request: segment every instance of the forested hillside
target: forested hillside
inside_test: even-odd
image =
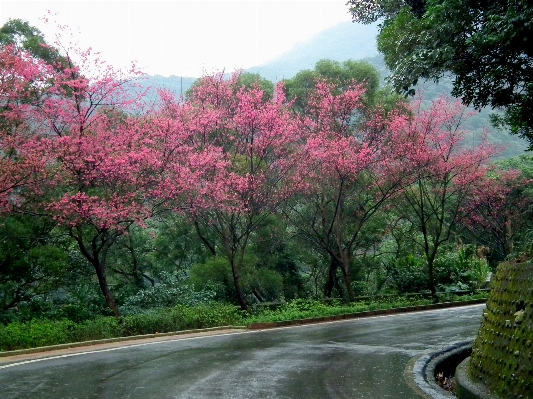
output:
[[[499,157],[505,158],[514,157],[523,154],[526,150],[528,145],[526,140],[511,134],[508,129],[497,129],[491,125],[490,115],[495,112],[488,108],[478,111],[470,107],[470,111],[474,114],[465,123],[465,127],[473,132],[475,138],[483,134],[484,128],[488,131],[491,142],[495,144],[506,148]],[[449,97],[453,87],[452,78],[448,76],[441,79],[438,83],[430,82],[423,82],[416,86],[416,92],[429,101],[433,100],[443,95]],[[374,66],[378,71],[382,79],[382,83],[386,85],[386,77],[390,74],[381,55],[363,59]]]

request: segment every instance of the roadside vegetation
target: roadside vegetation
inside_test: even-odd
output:
[[[283,304],[278,303],[264,304],[253,309],[251,313],[244,313],[232,305],[214,303],[194,306],[179,305],[171,308],[163,308],[118,318],[108,316],[77,323],[67,319],[56,320],[42,319],[33,319],[27,322],[13,322],[4,326],[0,324],[0,352],[78,342],[189,330],[229,326],[245,326],[256,323],[299,320],[340,315],[348,315],[369,311],[406,308],[433,304],[433,299],[421,295],[393,296],[374,298],[362,298],[356,302],[345,303],[340,300],[335,300],[325,303],[321,301],[299,299]],[[463,293],[459,295],[442,293],[441,301],[446,302],[457,302],[487,298],[488,291],[472,294]]]

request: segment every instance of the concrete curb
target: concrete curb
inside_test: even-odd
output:
[[[391,309],[368,311],[312,318],[271,322],[266,322],[249,324],[247,328],[251,330],[266,329],[289,326],[327,322],[349,319],[354,319],[370,317],[382,315],[387,315],[420,311],[473,305],[486,303],[487,299],[480,299],[476,300],[472,300],[459,302],[447,302],[435,304],[406,307]]]
[[[8,357],[20,355],[37,353],[57,350],[75,348],[87,346],[92,346],[101,344],[132,341],[142,339],[156,338],[170,336],[175,336],[198,333],[234,329],[246,329],[246,326],[219,326],[221,327],[216,327],[201,329],[189,330],[185,330],[173,332],[140,335],[96,340],[76,342],[47,346],[24,349],[10,351],[0,352],[0,357]]]
[[[412,359],[407,365],[404,371],[404,377],[408,385],[420,396],[426,399],[445,399],[456,398],[453,394],[439,387],[434,378],[435,368],[441,363],[450,357],[459,355],[471,349],[473,341],[462,341],[442,349],[442,350],[426,354]]]
[[[455,375],[456,387],[456,392],[457,398],[464,399],[500,399],[497,395],[489,393],[485,385],[474,381],[469,378],[467,370],[470,361],[470,357],[468,357],[457,366]]]

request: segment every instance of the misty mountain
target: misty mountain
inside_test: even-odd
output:
[[[324,59],[330,59],[340,61],[378,56],[376,37],[378,31],[377,24],[367,25],[357,24],[346,22],[320,32],[309,39],[299,43],[285,53],[264,64],[245,70],[252,73],[258,73],[265,78],[274,82],[293,77],[298,72],[303,69],[313,69],[317,61]],[[165,77],[157,75],[143,78],[138,82],[144,87],[157,87],[167,89],[178,95],[185,93],[197,78],[191,77],[181,77],[175,76]]]
[[[150,76],[148,75],[135,80],[136,85],[141,86],[135,90],[148,90],[147,95],[148,101],[153,101],[158,99],[157,90],[159,89],[168,90],[178,97],[184,95],[187,91],[198,78],[192,77],[180,77],[172,75],[173,76],[166,77],[159,75]]]
[[[365,25],[346,22],[320,32],[309,39],[299,43],[285,53],[261,65],[247,69],[248,72],[257,73],[271,81],[275,82],[285,79],[292,78],[295,74],[304,69],[313,69],[316,62],[322,59],[329,59],[341,62],[350,59],[362,59],[379,55],[377,48],[376,37],[378,33],[378,24]]]
[[[461,127],[473,133],[470,137],[471,143],[473,145],[479,144],[485,130],[487,131],[490,142],[504,149],[497,158],[505,158],[517,156],[523,154],[528,146],[528,141],[515,135],[510,134],[508,130],[499,130],[491,126],[490,119],[490,115],[496,112],[493,109],[485,108],[479,111],[469,107],[470,116],[466,118]],[[416,94],[422,96],[426,104],[442,96],[452,97],[450,94],[453,88],[453,76],[445,76],[436,83],[431,81],[419,83],[415,88]],[[390,73],[381,54],[363,60],[373,65],[379,73],[382,79],[382,84],[386,86],[386,78]]]

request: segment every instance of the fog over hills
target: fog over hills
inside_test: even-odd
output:
[[[378,32],[377,24],[368,25],[356,24],[349,22],[344,22],[318,33],[307,40],[297,44],[290,50],[268,62],[248,69],[246,71],[259,74],[272,82],[276,82],[293,77],[296,73],[304,69],[313,69],[317,61],[324,59],[343,61],[350,59],[361,59],[378,55],[376,36]],[[166,77],[155,75],[141,80],[141,84],[146,87],[150,86],[168,89],[177,95],[184,94],[198,77],[184,77],[174,76]]]
[[[325,58],[342,62],[349,59],[358,60],[363,60],[372,64],[378,70],[384,85],[386,77],[389,73],[382,56],[377,49],[376,36],[378,32],[378,24],[364,25],[345,22],[320,32],[307,40],[299,43],[287,52],[264,64],[247,69],[248,72],[257,73],[273,82],[291,78],[300,71],[306,69],[313,69],[317,61]],[[489,129],[489,137],[492,142],[507,148],[502,154],[503,158],[523,154],[528,145],[526,141],[505,131],[499,131],[491,127],[489,119],[490,110],[482,110],[466,121],[464,127],[473,132],[472,139],[473,145],[482,135],[483,129]],[[142,81],[142,86],[163,88],[171,91],[178,96],[184,94],[196,79],[195,77],[161,76],[150,76]],[[441,95],[450,95],[453,83],[451,78],[442,78],[438,84],[430,82],[420,84],[416,89],[428,101],[436,98]],[[150,98],[155,99],[155,91],[151,91]]]
[[[322,59],[329,59],[341,62],[350,59],[360,59],[378,56],[376,38],[378,31],[377,23],[369,25],[355,24],[351,22],[344,22],[318,33],[311,38],[294,46],[291,50],[262,65],[246,69],[250,72],[257,73],[274,82],[290,78],[303,69],[313,69],[316,62]]]

